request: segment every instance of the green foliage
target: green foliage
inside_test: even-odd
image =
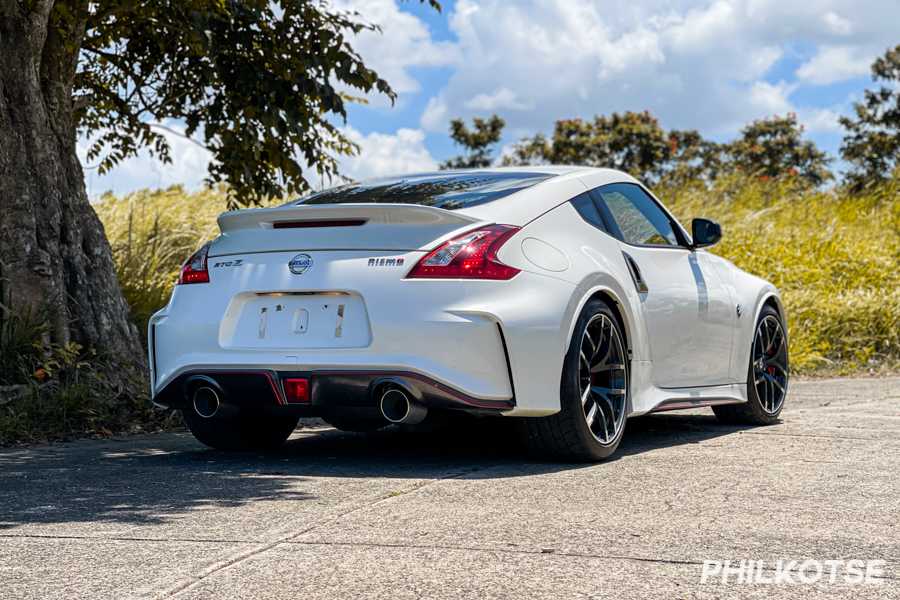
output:
[[[664,165],[661,183],[671,186],[706,184],[717,178],[723,167],[723,147],[719,144],[703,138],[697,130],[672,130],[667,134],[668,150],[668,162]]]
[[[58,345],[47,342],[46,318],[27,309],[18,311],[7,295],[0,311],[0,432],[0,446],[22,442],[32,442],[91,434],[109,435],[114,432],[141,431],[166,426],[169,418],[161,412],[153,410],[147,400],[146,381],[138,371],[128,374],[113,368],[113,362],[84,349],[76,343]]]
[[[33,367],[41,358],[41,341],[47,337],[49,328],[47,320],[41,312],[30,308],[14,308],[14,300],[11,293],[5,293],[0,301],[0,386],[15,385],[27,380],[31,373]]]
[[[735,170],[765,178],[797,178],[813,186],[819,186],[833,177],[826,167],[830,159],[811,142],[802,140],[802,129],[794,114],[755,121],[743,129],[741,137],[731,144],[723,145],[705,139],[695,130],[678,130],[664,131],[655,117],[645,111],[594,117],[593,121],[578,119],[565,119],[556,121],[551,139],[540,133],[520,141],[503,161],[506,165],[552,164],[580,165],[613,168],[622,170],[648,183],[662,183],[666,185],[707,185],[724,172]]]
[[[655,117],[648,112],[613,113],[609,116],[596,116],[592,122],[579,119],[559,119],[555,124],[552,138],[548,140],[541,134],[523,140],[514,147],[512,154],[505,158],[504,163],[513,165],[544,164],[582,165],[620,169],[647,181],[654,181],[661,177],[671,151],[669,140]]]
[[[900,362],[900,223],[900,181],[893,180],[862,195],[815,190],[793,179],[765,180],[734,174],[720,177],[711,190],[690,186],[656,190],[684,224],[701,215],[721,222],[725,237],[712,251],[734,262],[737,266],[769,280],[781,290],[787,309],[792,365],[796,373],[830,372],[849,375],[870,369],[895,368]]]
[[[790,114],[785,117],[774,117],[755,121],[743,128],[739,139],[727,146],[727,153],[731,166],[749,174],[770,179],[796,177],[812,186],[818,186],[834,177],[827,168],[830,159],[811,142],[802,140],[803,128],[798,122],[796,115]]]
[[[142,379],[132,378],[126,386],[121,381],[113,382],[104,374],[113,368],[111,364],[87,353],[77,343],[66,346],[46,349],[45,358],[35,369],[31,379],[17,385],[6,386],[0,396],[0,446],[24,442],[35,442],[88,435],[111,435],[115,433],[150,431],[173,426],[171,415],[153,409],[147,399],[146,382]]]
[[[450,135],[454,142],[464,148],[465,154],[448,160],[441,165],[442,169],[482,168],[492,165],[492,149],[499,141],[506,122],[496,114],[487,119],[479,118],[473,118],[474,130],[470,130],[462,119],[451,120]]]
[[[247,204],[307,188],[306,168],[328,178],[337,172],[336,156],[355,152],[356,146],[340,132],[335,122],[346,118],[347,89],[396,97],[388,83],[367,67],[348,41],[355,33],[378,28],[361,20],[358,14],[336,9],[324,0],[248,0],[240,2],[209,0],[135,2],[124,0],[84,3],[71,0],[55,4],[50,30],[65,32],[66,43],[81,45],[71,68],[77,69],[73,87],[76,126],[94,138],[88,153],[89,160],[98,160],[101,174],[144,147],[164,161],[170,161],[169,145],[161,132],[167,119],[182,120],[186,125],[185,134],[210,150],[215,160],[210,164],[208,182],[228,182],[232,203]],[[439,9],[435,0],[428,3]]]
[[[874,80],[884,82],[877,90],[865,90],[865,100],[854,105],[855,118],[841,117],[840,122],[847,132],[841,147],[842,157],[851,165],[845,178],[848,185],[858,191],[868,186],[879,184],[900,171],[900,44],[877,59],[872,66],[872,76]]]

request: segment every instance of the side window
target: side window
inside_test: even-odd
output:
[[[639,187],[632,184],[610,184],[596,189],[592,192],[601,204],[601,209],[605,209],[607,217],[611,219],[619,231],[619,237],[626,243],[639,245],[674,246],[679,244],[678,238],[668,217],[650,196]]]
[[[590,193],[585,192],[572,199],[571,203],[582,218],[591,225],[602,231],[607,232],[606,226]]]

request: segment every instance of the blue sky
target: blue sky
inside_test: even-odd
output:
[[[351,106],[344,132],[361,146],[361,155],[341,160],[343,173],[356,178],[433,168],[456,151],[446,132],[450,118],[499,114],[508,121],[501,147],[507,148],[523,136],[550,130],[555,119],[646,109],[658,116],[665,128],[692,128],[715,140],[729,140],[750,120],[794,111],[805,126],[808,137],[836,156],[842,133],[837,121],[871,84],[869,66],[875,57],[900,41],[900,3],[893,0],[608,0],[589,2],[562,0],[444,0],[441,14],[413,0],[332,0],[338,7],[357,10],[365,19],[380,24],[383,34],[365,33],[353,42],[359,52],[399,93],[393,107],[382,97],[371,97],[368,105]],[[190,188],[200,187],[210,158],[201,147],[170,135],[175,164],[162,166],[143,153],[102,178],[86,164],[86,180],[92,197],[109,189],[121,193],[145,187],[161,187],[180,182]]]

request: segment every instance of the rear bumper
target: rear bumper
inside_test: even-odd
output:
[[[514,409],[515,400],[486,400],[473,397],[421,374],[401,371],[295,371],[220,369],[187,369],[174,378],[153,397],[154,403],[165,408],[183,409],[191,406],[191,381],[198,376],[212,379],[224,395],[225,402],[245,408],[263,410],[290,411],[309,416],[337,414],[365,417],[378,417],[377,399],[374,390],[385,384],[391,383],[405,388],[417,402],[430,408],[457,410],[478,414],[496,414]],[[309,382],[309,402],[289,403],[282,382],[288,378],[306,378]]]
[[[455,407],[478,409],[480,404],[516,416],[537,416],[558,411],[561,364],[567,345],[568,310],[574,286],[564,281],[524,271],[509,281],[406,280],[402,270],[388,271],[367,268],[357,252],[321,258],[326,267],[290,280],[290,274],[273,280],[271,264],[286,265],[290,254],[265,256],[245,255],[243,271],[212,272],[210,284],[177,286],[168,305],[150,319],[149,344],[152,397],[162,405],[170,387],[185,374],[227,370],[282,373],[305,373],[318,380],[328,380],[365,379],[360,373],[401,374],[418,387],[453,391],[445,395],[429,392],[428,399],[453,398]],[[254,294],[267,294],[277,290],[288,293],[344,293],[361,298],[370,330],[365,340],[351,347],[317,347],[283,344],[255,347],[233,343],[232,328],[235,300]],[[414,264],[416,254],[405,255],[407,264]]]

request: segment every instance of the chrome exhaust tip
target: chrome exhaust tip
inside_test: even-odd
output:
[[[410,396],[405,390],[395,387],[391,387],[384,391],[379,400],[379,409],[382,415],[388,422],[396,424],[417,424],[422,422],[426,418],[428,408],[411,400]]]
[[[210,386],[201,386],[196,388],[193,394],[192,401],[194,410],[200,417],[207,418],[213,418],[218,413],[221,406],[221,401],[218,392]]]

